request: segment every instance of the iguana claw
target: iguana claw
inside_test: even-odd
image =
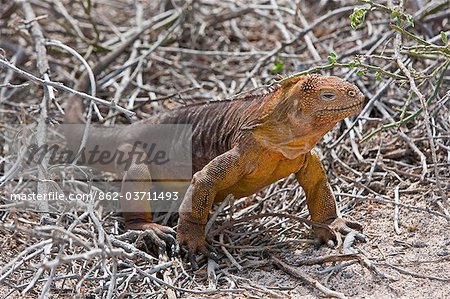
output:
[[[128,232],[123,236],[127,235],[129,240],[135,243],[139,247],[151,247],[152,245],[156,246],[158,251],[159,255],[167,253],[169,257],[173,257],[178,253],[179,249],[175,236],[176,236],[176,232],[172,228],[158,224],[154,223],[146,222],[141,222],[137,223],[134,223],[127,226]]]
[[[216,261],[217,262],[219,258],[212,246],[208,244],[205,241],[205,245],[201,245],[195,252],[192,250],[186,249],[187,253],[186,255],[187,259],[191,265],[192,270],[198,270],[199,268],[197,261],[197,253],[200,253],[207,257],[208,259],[212,259]]]
[[[187,251],[187,258],[190,263],[193,270],[197,270],[199,268],[196,259],[196,254],[200,253],[211,259],[218,260],[218,257],[213,247],[206,242],[204,234],[204,225],[200,224],[193,223],[188,221],[184,221],[180,218],[178,227],[177,232],[177,239],[182,250]]]
[[[328,225],[331,227],[332,231],[322,228],[315,228],[316,240],[316,246],[325,243],[329,247],[333,248],[336,247],[340,247],[342,243],[342,236],[344,236],[355,230],[358,231],[362,231],[363,227],[361,224],[355,221],[348,220],[338,217],[331,221]],[[355,238],[359,241],[366,242],[366,238],[364,234],[357,232],[355,232]]]

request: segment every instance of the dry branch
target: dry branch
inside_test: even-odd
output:
[[[0,6],[0,66],[0,88],[1,140],[9,144],[16,132],[16,127],[39,124],[41,140],[45,137],[45,125],[63,121],[63,112],[52,94],[53,90],[96,103],[108,124],[128,122],[123,118],[143,119],[152,114],[186,104],[235,98],[241,92],[263,93],[279,75],[301,75],[313,72],[339,76],[356,84],[368,98],[360,116],[340,124],[318,145],[342,213],[366,224],[367,244],[352,245],[352,235],[343,241],[344,252],[351,250],[351,254],[339,254],[333,249],[313,250],[314,241],[309,233],[315,223],[309,222],[304,193],[292,177],[279,181],[253,196],[220,205],[208,224],[209,238],[224,257],[216,264],[203,258],[198,261],[202,267],[196,272],[186,269],[179,257],[163,262],[153,253],[128,242],[133,232],[123,234],[118,215],[92,210],[89,206],[79,210],[70,208],[42,219],[38,212],[22,210],[24,205],[9,202],[9,194],[31,191],[30,183],[41,177],[40,186],[49,185],[65,192],[77,192],[90,189],[109,190],[108,182],[80,182],[73,173],[89,176],[89,169],[79,165],[68,169],[45,167],[24,172],[20,162],[24,151],[0,147],[0,230],[3,252],[0,258],[0,281],[7,289],[5,296],[89,296],[112,298],[129,295],[147,297],[230,296],[287,298],[298,291],[320,292],[342,298],[343,294],[325,287],[329,282],[344,288],[352,281],[339,274],[357,273],[361,286],[376,291],[383,288],[388,292],[405,285],[427,285],[436,290],[445,290],[450,267],[446,243],[421,249],[414,247],[409,239],[416,238],[435,244],[446,238],[446,226],[450,220],[448,201],[450,154],[448,68],[450,64],[447,26],[448,0],[401,1],[404,5],[397,8],[386,1],[362,0],[359,4],[349,1],[261,1],[257,2],[198,0],[179,7],[177,1],[112,1],[24,0]],[[286,285],[259,280],[254,271],[278,278],[274,265],[305,282],[310,288],[300,290],[295,279]],[[79,67],[80,61],[97,76],[96,96],[84,92],[89,72]],[[366,9],[364,21],[352,29],[349,18],[355,9]],[[169,214],[154,216],[170,225],[176,225],[176,218]],[[286,261],[267,258],[274,255],[286,257]],[[247,92],[249,82],[255,89]],[[411,262],[397,262],[400,257]]]

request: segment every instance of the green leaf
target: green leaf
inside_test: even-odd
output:
[[[446,46],[448,42],[448,38],[445,32],[441,31],[440,34],[441,39]]]
[[[357,71],[357,75],[362,76],[366,74],[368,72],[364,69],[361,69]]]
[[[395,19],[401,16],[400,11],[395,9],[392,10],[390,15],[391,19]]]
[[[327,58],[330,63],[336,63],[337,59],[337,55],[336,54],[333,50],[332,52],[330,52]]]
[[[356,30],[358,26],[364,23],[365,16],[366,12],[366,9],[362,8],[355,7],[352,14],[349,16],[351,23],[351,27]]]
[[[274,64],[275,64],[270,70],[271,73],[274,74],[278,73],[282,70],[284,66],[283,62],[277,60]]]
[[[382,81],[382,75],[378,70],[375,74],[375,80],[378,81]]]
[[[353,60],[348,63],[348,64],[350,68],[355,68],[357,64],[358,63],[354,60]]]
[[[397,24],[401,25],[402,23],[402,15],[400,11],[395,9],[394,8],[391,12],[391,16],[390,14],[391,19],[393,19]]]
[[[407,13],[406,18],[411,25],[413,28],[414,26],[414,17],[412,15],[408,14]]]

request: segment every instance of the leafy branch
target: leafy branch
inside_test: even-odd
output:
[[[416,111],[403,119],[405,113],[402,113],[400,120],[392,123],[381,126],[374,130],[363,138],[361,141],[361,143],[365,142],[369,140],[374,136],[382,131],[386,130],[391,128],[398,127],[409,122],[419,116],[424,110],[423,106]],[[444,76],[450,64],[450,60],[447,60],[440,68],[442,69],[441,73],[436,83],[436,85],[431,96],[430,96],[426,102],[427,107],[435,99],[442,84]]]
[[[358,1],[370,5],[367,7],[355,7],[353,13],[349,17],[351,21],[351,28],[356,29],[364,23],[367,11],[372,11],[377,9],[389,13],[391,18],[398,24],[402,25],[408,23],[414,28],[414,18],[412,15],[404,13],[403,11],[397,8],[393,8],[374,2],[370,0],[360,0]]]
[[[337,56],[335,52],[331,52],[328,58],[329,63],[324,65],[318,66],[299,72],[293,74],[276,82],[281,83],[287,80],[296,77],[318,72],[331,69],[338,68],[348,68],[352,69],[355,68],[359,68],[357,72],[358,75],[365,75],[369,71],[374,72],[377,79],[381,79],[381,76],[389,77],[395,79],[402,80],[406,80],[408,79],[404,76],[387,71],[380,67],[368,64],[363,62],[361,58],[359,57],[346,63],[337,62]]]

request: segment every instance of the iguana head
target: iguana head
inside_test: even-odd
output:
[[[315,74],[291,78],[283,81],[274,93],[266,98],[262,104],[257,123],[254,127],[253,134],[261,143],[280,150],[284,154],[291,157],[311,150],[315,143],[341,120],[360,111],[364,102],[364,96],[356,86],[344,80],[334,76],[325,76]]]
[[[280,85],[285,92],[281,100],[277,103],[274,113],[276,113],[277,108],[281,110],[288,108],[291,112],[285,111],[289,114],[296,114],[298,117],[308,119],[311,123],[311,125],[320,127],[324,125],[337,122],[361,110],[364,100],[364,96],[356,86],[338,77],[314,74],[291,79]]]

